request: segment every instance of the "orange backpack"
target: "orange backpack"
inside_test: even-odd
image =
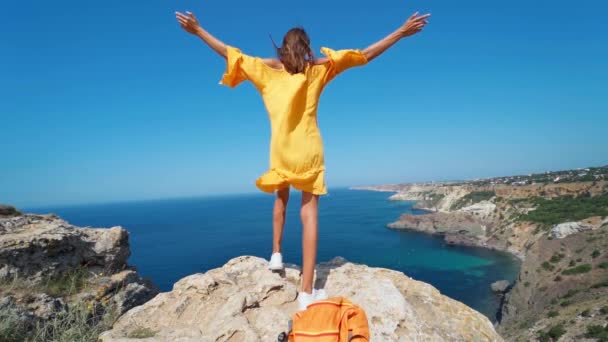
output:
[[[292,325],[288,337],[288,341],[293,342],[305,342],[309,341],[322,342],[369,342],[369,330],[367,318],[364,310],[342,297],[335,297],[310,304],[305,311],[297,312],[292,318]]]

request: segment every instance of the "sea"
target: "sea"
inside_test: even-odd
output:
[[[268,259],[272,251],[272,211],[274,199],[272,194],[254,193],[248,194],[137,201],[55,207],[21,208],[26,212],[56,214],[74,225],[96,227],[122,226],[130,232],[131,255],[128,261],[145,277],[149,277],[163,291],[170,291],[175,282],[185,276],[222,266],[231,258],[244,255],[252,255]],[[417,280],[432,284],[442,293],[475,309],[495,322],[501,299],[490,290],[491,283],[498,280],[515,281],[520,265],[519,261],[509,254],[480,248],[448,245],[439,237],[417,232],[389,230],[387,224],[396,220],[404,213],[421,214],[425,212],[413,208],[414,202],[387,200],[391,193],[337,188],[319,199],[319,240],[317,262],[326,261],[339,256],[353,262],[400,271]],[[283,241],[283,262],[301,264],[301,225],[299,211],[301,200],[300,192],[292,190],[288,206]]]

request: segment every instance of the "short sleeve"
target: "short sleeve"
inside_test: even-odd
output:
[[[226,85],[233,88],[244,81],[249,80],[258,88],[263,88],[268,77],[267,68],[268,68],[260,58],[250,56],[243,53],[237,48],[227,45],[226,67],[225,71],[219,84]]]
[[[329,81],[342,72],[352,67],[364,65],[368,63],[368,61],[365,55],[361,50],[355,49],[351,49],[333,50],[323,46],[320,51],[329,58],[329,63],[326,76],[325,81]]]

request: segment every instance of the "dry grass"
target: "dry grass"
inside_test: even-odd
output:
[[[77,268],[71,272],[55,277],[47,278],[37,284],[32,284],[17,277],[0,283],[0,294],[11,294],[23,297],[35,293],[45,293],[54,297],[62,297],[67,304],[66,308],[54,314],[50,320],[26,323],[13,308],[7,307],[0,310],[0,342],[44,342],[48,341],[61,342],[95,342],[101,332],[110,329],[117,316],[117,310],[111,305],[105,306],[99,303],[74,300],[75,295],[86,289],[88,274],[86,268]]]

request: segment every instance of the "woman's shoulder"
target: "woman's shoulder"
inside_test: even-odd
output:
[[[275,58],[260,58],[263,63],[267,66],[273,69],[280,71],[284,70],[284,69],[283,65],[279,59]]]
[[[262,62],[267,66],[273,69],[280,71],[286,71],[286,70],[283,64],[279,59],[275,58],[259,58],[261,62]],[[309,67],[315,68],[318,67],[322,67],[326,65],[328,63],[329,59],[325,57],[321,57],[323,58],[316,58],[313,63],[309,64]]]

